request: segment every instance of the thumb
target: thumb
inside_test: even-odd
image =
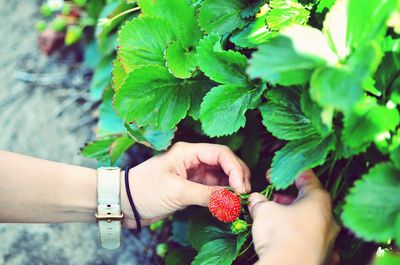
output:
[[[210,186],[201,184],[187,180],[184,180],[185,184],[184,183],[185,190],[184,201],[186,205],[186,206],[191,205],[195,205],[207,207],[209,203],[210,197],[213,191],[223,188],[220,186]]]
[[[267,198],[259,193],[252,193],[249,198],[249,206],[248,204],[249,211],[253,219],[256,217],[258,210],[259,206],[265,202],[268,202]]]

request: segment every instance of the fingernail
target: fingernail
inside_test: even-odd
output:
[[[304,172],[298,177],[298,181],[300,185],[302,185],[308,182],[309,182],[309,181],[312,177],[311,173],[307,171],[305,172]]]
[[[251,206],[252,206],[259,202],[264,201],[265,199],[265,197],[258,193],[252,193],[249,197],[250,204],[248,205]]]
[[[271,169],[268,169],[266,173],[266,177],[267,181],[269,181],[270,183],[271,177]]]

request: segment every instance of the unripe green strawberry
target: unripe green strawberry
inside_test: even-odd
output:
[[[243,220],[239,219],[237,219],[237,220],[233,222],[231,226],[231,230],[234,234],[238,234],[242,232],[246,231],[246,230],[248,226],[247,222]]]
[[[35,24],[35,27],[38,32],[42,32],[46,30],[47,27],[47,23],[45,21],[41,20],[39,21]]]
[[[45,4],[42,4],[40,8],[40,13],[43,14],[41,15],[45,17],[49,17],[51,16],[53,12],[49,5],[47,3],[43,3]]]
[[[165,257],[165,256],[168,251],[168,245],[165,243],[161,243],[156,246],[156,254],[161,257]]]
[[[241,211],[241,204],[239,196],[231,191],[227,189],[220,189],[215,191],[211,195],[209,205],[209,209],[212,215],[221,221],[226,223],[230,223],[234,221],[239,218]]]
[[[68,47],[69,46],[77,42],[81,39],[82,35],[82,28],[78,26],[70,26],[67,28],[67,32],[65,38],[65,43]]]
[[[71,5],[66,3],[63,7],[61,13],[66,16],[70,15],[71,11],[72,11],[72,7]]]
[[[61,17],[56,17],[58,18],[55,18],[51,24],[51,28],[56,32],[60,32],[64,30],[66,26],[67,23],[65,19]]]
[[[149,227],[151,231],[161,230],[163,228],[164,224],[164,220],[160,220],[151,224],[150,225]]]

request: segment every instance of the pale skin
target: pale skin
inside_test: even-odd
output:
[[[177,143],[165,153],[154,157],[129,170],[129,180],[133,199],[141,217],[143,225],[147,225],[189,205],[197,205],[207,207],[211,193],[215,190],[229,185],[242,194],[251,192],[250,181],[250,171],[243,161],[224,145]],[[97,204],[97,181],[96,170],[88,168],[63,164],[12,153],[0,150],[0,223],[56,223],[79,222],[95,222],[95,215]],[[252,194],[250,207],[254,220],[253,231],[254,241],[260,264],[299,264],[298,252],[302,255],[301,260],[316,262],[303,264],[319,264],[326,257],[338,231],[332,217],[329,198],[318,185],[319,182],[313,181],[312,189],[300,190],[302,195],[290,207],[268,202],[260,194]],[[122,171],[121,176],[121,208],[125,215],[123,225],[128,228],[136,228],[136,223],[128,201]],[[295,250],[296,263],[290,263],[291,259],[279,261],[278,257],[284,248],[284,257],[290,256],[288,251]],[[300,222],[281,222],[289,217],[293,217]],[[292,247],[284,246],[289,240]],[[264,222],[269,219],[277,222]],[[303,237],[307,237],[307,245]],[[308,246],[314,249],[304,249]],[[321,204],[321,198],[325,198]]]

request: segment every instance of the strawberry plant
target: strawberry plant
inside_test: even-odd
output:
[[[253,190],[263,190],[267,184],[261,176],[267,167],[271,167],[271,182],[275,189],[286,190],[303,170],[315,168],[325,186],[330,192],[334,203],[337,220],[356,235],[356,238],[344,228],[337,242],[344,264],[367,264],[369,255],[379,247],[388,250],[397,249],[400,239],[400,104],[400,43],[399,32],[400,0],[271,0],[267,1],[249,0],[139,0],[136,5],[141,14],[130,18],[119,28],[117,56],[110,55],[107,60],[112,62],[112,89],[104,89],[98,129],[99,139],[83,149],[85,155],[97,158],[105,164],[117,164],[121,155],[136,142],[158,151],[164,150],[177,140],[214,142],[228,145],[252,167]],[[210,207],[212,213],[223,221],[236,221],[233,225],[219,221],[203,209],[189,209],[191,217],[172,221],[172,239],[165,258],[167,264],[230,264],[254,263],[255,257],[248,225],[251,221],[244,205],[238,215],[235,201],[234,215],[217,212],[220,202],[217,198]],[[115,20],[106,20],[105,23],[122,23]],[[397,257],[388,256],[383,262]]]

